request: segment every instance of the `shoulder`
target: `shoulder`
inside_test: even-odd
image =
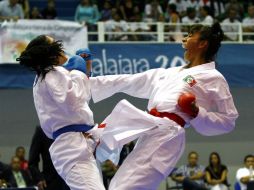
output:
[[[47,85],[48,83],[57,85],[59,83],[63,81],[69,73],[70,72],[66,70],[66,69],[61,66],[58,66],[54,67],[54,69],[47,73],[44,80]]]
[[[243,24],[244,22],[244,24],[249,22],[250,18],[249,20],[249,17],[245,17],[242,22]]]
[[[198,165],[197,168],[199,170],[205,170],[205,166],[201,165]]]
[[[221,85],[222,82],[223,83],[227,84],[227,82],[223,75],[216,69],[208,69],[210,70],[206,70],[194,73],[193,74],[194,78],[199,80],[199,82],[203,83],[205,85],[209,85],[214,84]],[[220,81],[221,83],[219,83]]]
[[[182,18],[182,23],[185,23],[189,21],[188,17],[186,16]]]
[[[227,170],[227,166],[225,165],[221,165],[222,170]]]
[[[20,4],[16,4],[16,8],[21,9],[22,9],[22,6]]]
[[[210,166],[206,166],[205,169],[205,170],[209,170],[210,168]]]
[[[237,171],[238,176],[240,174],[244,174],[250,172],[245,168],[239,168]]]
[[[45,78],[47,79],[48,78],[55,76],[60,76],[65,75],[69,73],[70,72],[63,67],[61,66],[55,66],[54,69],[47,73]]]
[[[224,23],[229,23],[229,19],[225,19],[221,22]]]

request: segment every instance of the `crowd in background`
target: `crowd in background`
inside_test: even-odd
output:
[[[159,22],[174,24],[182,23],[187,24],[201,23],[204,24],[211,24],[214,22],[220,22],[224,24],[234,24],[243,23],[243,32],[254,32],[254,0],[168,0],[148,0],[144,1],[134,0],[81,0],[77,6],[74,2],[72,6],[76,6],[76,10],[72,20],[88,25],[89,31],[95,31],[97,22],[101,21],[105,22],[105,30],[108,32],[150,32],[155,30],[156,25],[151,25],[152,23]],[[55,0],[46,0],[47,4],[44,8],[32,7],[29,6],[29,0],[2,0],[0,3],[0,19],[5,20],[16,20],[20,18],[35,19],[62,19],[57,17],[57,9]],[[112,34],[107,36],[108,40],[144,40],[141,38],[152,38],[152,36],[132,35],[132,36],[117,34],[116,35]],[[180,28],[178,25],[165,27],[165,31],[170,32],[177,32],[173,35],[170,35],[168,40],[177,41],[182,38],[181,31],[186,31],[186,28]],[[224,37],[228,40],[234,41],[238,39],[238,25],[234,26],[224,26],[223,31],[230,33]],[[253,36],[246,36],[246,39],[253,40]],[[132,22],[130,24],[126,22]]]
[[[5,164],[0,161],[0,187],[33,187],[37,186],[40,190],[49,190],[53,189],[64,190],[69,190],[69,189],[61,178],[57,174],[50,159],[48,149],[52,142],[52,141],[45,136],[40,127],[37,127],[32,141],[29,153],[29,161],[25,159],[25,148],[21,146],[16,148],[15,154],[11,159],[10,164]],[[254,155],[246,155],[243,160],[243,167],[238,169],[235,175],[236,183],[234,184],[230,184],[227,178],[228,172],[229,172],[227,167],[217,152],[212,152],[208,159],[207,166],[199,165],[199,156],[197,152],[193,151],[188,154],[187,163],[173,170],[169,177],[176,183],[170,186],[175,186],[176,189],[191,190],[227,190],[231,186],[236,186],[232,188],[240,190],[253,190],[254,186],[254,174],[253,170],[254,164]],[[102,164],[103,181],[107,188],[117,170],[124,160],[133,149],[135,144],[132,141],[132,143],[125,145],[121,153],[119,165],[115,166],[112,162],[108,161]],[[42,158],[42,169],[39,169],[40,155]]]

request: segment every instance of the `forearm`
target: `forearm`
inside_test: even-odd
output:
[[[250,177],[248,176],[244,177],[243,177],[239,180],[243,183],[246,184],[250,181]]]
[[[154,79],[156,70],[149,70],[143,73],[134,74],[112,75],[105,76],[93,77],[90,78],[91,86],[91,91],[94,102],[98,102],[120,92],[125,93],[131,96],[148,99],[150,96],[152,87],[152,82]]]
[[[172,176],[172,180],[178,182],[178,183],[182,183],[184,179],[184,177],[182,176]]]
[[[199,108],[199,112],[197,116],[197,117],[190,121],[191,125],[195,128],[195,130],[203,135],[208,136],[218,135],[222,134],[227,133],[233,130],[235,126],[235,121],[238,116],[237,112],[230,114],[232,115],[228,115],[221,113],[211,112],[207,112],[204,108],[200,107]]]

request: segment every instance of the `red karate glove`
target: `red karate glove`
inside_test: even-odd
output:
[[[183,93],[183,94],[179,96],[178,103],[179,108],[180,106],[181,111],[187,114],[192,117],[196,117],[198,115],[199,109],[197,105],[196,104],[196,98],[194,94],[190,93]]]

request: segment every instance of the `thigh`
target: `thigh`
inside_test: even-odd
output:
[[[163,146],[163,151],[161,146],[154,146],[158,144],[159,138],[162,139],[162,137],[157,135],[151,136],[147,135],[141,139],[133,151],[128,155],[126,159],[120,167],[110,183],[109,190],[151,190],[155,190],[159,186],[161,182],[170,172],[174,167],[178,160],[180,156],[182,145],[181,138],[176,137],[170,140],[166,140],[166,147]],[[154,165],[159,165],[164,167],[163,172],[157,167]]]
[[[150,167],[142,170],[133,170],[133,172],[129,172],[130,175],[121,176],[124,177],[125,181],[122,181],[120,176],[119,175],[114,177],[111,182],[109,188],[109,190],[156,190],[164,178],[163,174],[162,174],[154,168]],[[132,168],[128,169],[131,170],[132,170]],[[128,180],[127,178],[128,176]]]
[[[101,176],[95,160],[96,159],[91,159],[91,160],[79,162],[73,167],[67,175],[66,180],[67,185],[69,186],[71,190],[105,190],[105,188],[103,184],[102,178]]]

